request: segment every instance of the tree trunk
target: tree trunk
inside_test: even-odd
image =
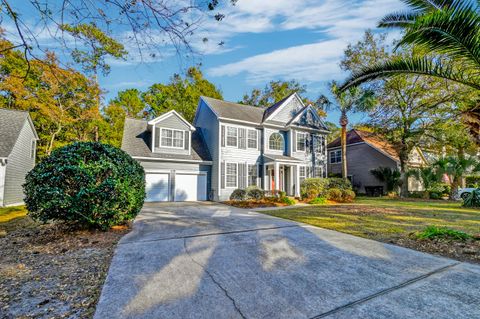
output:
[[[347,131],[348,119],[346,113],[347,112],[342,111],[341,118],[340,117],[341,133],[341,145],[342,153],[341,151],[342,161],[342,177],[343,179],[347,179],[348,174],[347,167],[347,158],[346,151],[347,137],[346,139]]]
[[[62,128],[62,126],[58,126],[56,131],[51,135],[50,140],[47,146],[46,153],[48,155],[50,155],[53,149],[53,145],[57,135],[59,134]]]
[[[408,196],[408,178],[407,174],[408,164],[408,151],[407,151],[404,146],[400,152],[399,151],[400,169],[401,176],[400,197],[404,198]]]

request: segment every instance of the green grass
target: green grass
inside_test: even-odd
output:
[[[418,239],[439,239],[460,240],[464,241],[471,238],[472,236],[464,232],[444,227],[429,226],[422,231],[417,234]]]
[[[348,204],[330,204],[314,206],[298,207],[282,210],[262,212],[267,214],[351,234],[358,236],[380,240],[388,240],[402,237],[414,233],[419,233],[429,226],[444,227],[476,236],[480,231],[480,210],[461,207],[461,202],[441,201],[409,200],[382,198],[358,198],[355,202]]]
[[[4,235],[9,232],[21,227],[27,227],[33,223],[31,219],[27,215],[27,211],[25,206],[13,206],[11,207],[6,207],[0,208],[0,235]]]

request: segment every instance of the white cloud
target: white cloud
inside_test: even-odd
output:
[[[241,16],[268,18],[270,23],[263,23],[264,27],[263,32],[278,30],[308,29],[319,32],[319,38],[317,42],[275,50],[275,51],[245,58],[239,61],[211,68],[207,71],[210,76],[233,76],[244,73],[248,82],[252,84],[259,84],[269,80],[281,78],[288,79],[293,78],[308,82],[317,82],[338,78],[343,74],[338,66],[339,61],[347,44],[360,38],[366,29],[375,27],[379,19],[387,13],[401,8],[400,0],[366,0],[362,1],[340,0],[330,0],[320,1],[306,0],[293,2],[281,0],[265,0],[255,6],[253,0],[239,1],[239,11],[235,14]],[[232,32],[238,32],[238,29],[231,29]],[[236,20],[240,18],[234,15]]]

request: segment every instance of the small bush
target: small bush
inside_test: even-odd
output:
[[[264,199],[265,195],[265,192],[261,189],[256,186],[251,186],[246,189],[246,195],[247,199],[256,200],[258,201]]]
[[[426,195],[424,195],[428,192],[420,191],[411,191],[413,192],[409,192],[408,197],[411,198],[425,198]]]
[[[283,198],[286,197],[286,192],[284,191],[278,191],[278,194],[279,198]]]
[[[330,200],[340,202],[343,200],[342,195],[342,190],[337,188],[332,188],[327,191],[327,199]]]
[[[319,197],[315,198],[313,200],[309,201],[309,204],[316,205],[325,204],[327,203],[327,199],[324,197]]]
[[[247,194],[246,190],[242,189],[236,189],[231,193],[230,198],[230,200],[238,201],[242,201],[246,200]]]
[[[355,192],[351,190],[343,190],[342,193],[342,201],[345,202],[353,202],[356,196]]]
[[[451,186],[447,184],[443,183],[434,183],[426,190],[429,194],[429,197],[433,199],[437,199],[439,198],[445,193],[449,194],[451,191]]]
[[[395,199],[399,197],[398,193],[394,191],[391,191],[387,193],[387,197],[393,199]]]
[[[351,182],[347,179],[339,178],[329,178],[328,181],[328,188],[333,189],[348,190],[346,189],[351,190],[352,188]]]
[[[300,189],[301,197],[304,199],[313,199],[319,196],[324,196],[329,183],[329,180],[325,178],[306,178],[301,184]]]
[[[467,207],[480,207],[480,189],[475,189],[468,195],[464,201],[462,206]]]
[[[430,193],[429,195],[430,199],[432,199],[436,200],[440,198],[441,196],[440,194],[436,193]]]
[[[459,240],[466,240],[472,238],[472,236],[466,233],[445,227],[429,226],[421,232],[417,234],[417,238],[422,239],[438,239]]]
[[[23,186],[25,194],[25,202],[30,216],[34,219],[44,222],[55,220],[103,229],[123,223],[134,218],[142,208],[145,196],[145,179],[143,167],[123,151],[112,146],[93,142],[77,142],[56,150],[33,168],[26,176],[26,182]]]
[[[285,204],[289,206],[291,205],[295,205],[296,204],[295,200],[289,197],[285,197],[287,196],[280,198],[280,201]]]

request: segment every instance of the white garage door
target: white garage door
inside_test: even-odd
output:
[[[169,173],[150,173],[145,175],[146,181],[146,202],[166,201],[170,200],[169,199],[169,191],[170,187],[169,182]]]
[[[187,174],[177,173],[175,176],[175,201],[203,201],[207,200],[207,176],[204,174]]]

